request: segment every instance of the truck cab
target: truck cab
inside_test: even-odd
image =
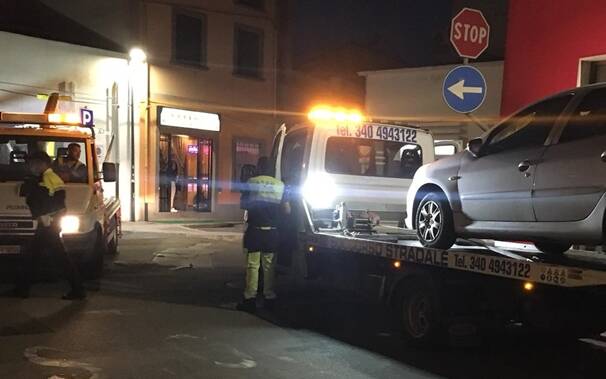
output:
[[[118,198],[105,198],[102,183],[116,181],[116,169],[114,163],[103,163],[103,169],[99,170],[93,128],[84,126],[77,115],[45,114],[20,114],[0,112],[0,255],[17,255],[23,253],[34,234],[37,224],[32,218],[24,197],[20,196],[20,188],[25,178],[29,173],[27,163],[28,155],[35,151],[45,151],[53,161],[52,167],[65,183],[67,211],[60,221],[64,243],[69,254],[77,255],[76,261],[81,262],[85,275],[91,277],[97,276],[102,272],[104,255],[108,252],[117,252],[120,229],[120,204]],[[64,168],[65,160],[72,159],[67,157],[67,152],[70,146],[79,148],[79,175],[74,175]]]

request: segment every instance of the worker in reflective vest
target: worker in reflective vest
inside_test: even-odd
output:
[[[256,311],[256,302],[259,278],[259,269],[263,268],[263,287],[264,307],[272,309],[276,298],[273,286],[274,282],[274,269],[276,261],[276,256],[279,240],[278,229],[280,221],[284,213],[290,211],[288,203],[284,201],[284,183],[271,176],[270,162],[267,157],[261,157],[258,162],[255,176],[247,181],[242,196],[242,208],[247,209],[247,226],[244,236],[244,247],[247,251],[246,286],[244,293],[244,300],[237,306],[238,310],[252,312]]]
[[[71,290],[62,297],[67,300],[76,300],[83,299],[86,295],[78,269],[75,263],[66,251],[61,234],[60,220],[66,211],[65,199],[66,195],[63,181],[51,168],[51,159],[44,151],[37,151],[28,156],[28,165],[32,175],[26,179],[20,190],[22,196],[24,196],[33,218],[37,220],[37,229],[29,247],[22,255],[21,269],[14,295],[21,297],[28,297],[33,274],[38,265],[39,259],[42,251],[48,249],[52,258],[59,260],[71,286]]]

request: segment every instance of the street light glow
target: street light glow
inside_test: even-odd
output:
[[[146,61],[147,57],[145,53],[141,48],[135,47],[130,50],[129,55],[131,62],[138,63],[143,63]]]

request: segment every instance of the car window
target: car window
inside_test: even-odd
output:
[[[572,97],[572,93],[567,95],[561,96],[544,101],[521,111],[504,122],[499,126],[495,130],[490,136],[487,149],[489,153],[526,147],[539,146],[544,144],[557,119]]]
[[[285,138],[281,158],[281,175],[282,181],[286,184],[298,184],[301,178],[301,174],[303,169],[303,162],[308,129],[306,128],[288,133]]]
[[[592,90],[579,104],[572,114],[560,138],[560,143],[564,143],[606,134],[606,88]]]
[[[423,153],[420,145],[390,141],[384,141],[342,137],[330,137],[327,142],[325,161],[325,168],[328,173],[360,176],[402,178],[411,179],[423,162]]]

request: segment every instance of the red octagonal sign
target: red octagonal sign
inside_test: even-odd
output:
[[[487,49],[489,42],[490,27],[481,11],[469,8],[463,8],[452,20],[451,27],[450,40],[457,52],[462,57],[476,59]]]

